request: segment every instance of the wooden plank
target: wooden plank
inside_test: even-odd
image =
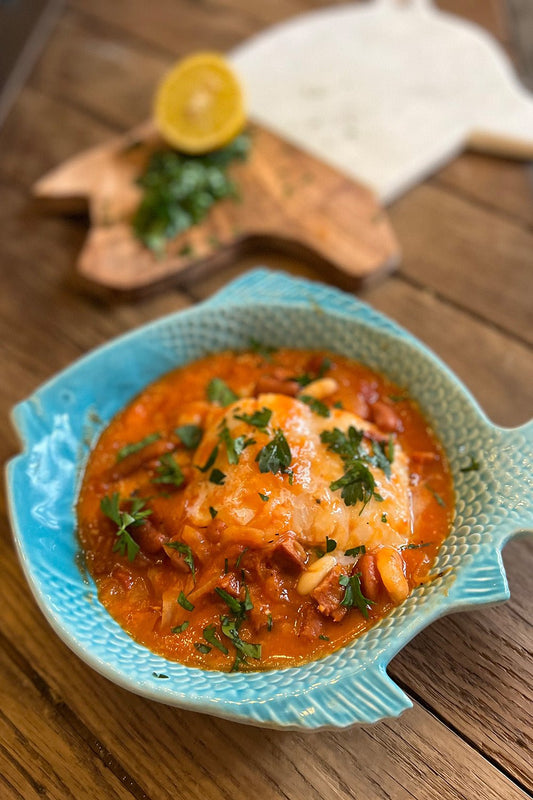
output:
[[[533,164],[525,163],[473,153],[465,153],[445,166],[431,179],[431,183],[451,189],[466,199],[489,210],[503,212],[519,224],[533,227]]]
[[[25,586],[19,569],[9,551],[1,589],[5,635],[15,644],[13,658],[19,670],[57,705],[64,704],[85,729],[97,731],[99,744],[116,759],[127,778],[154,800],[175,799],[177,784],[180,795],[196,800],[240,797],[249,785],[259,797],[294,799],[305,796],[313,800],[332,796],[353,797],[355,792],[366,800],[405,799],[426,800],[481,796],[486,800],[523,800],[528,795],[418,704],[400,720],[384,722],[372,727],[310,737],[294,733],[267,732],[159,705],[123,691],[91,670],[69,651],[44,623]],[[1,520],[0,540],[5,538],[5,520]],[[33,779],[35,766],[30,760],[27,768]],[[44,737],[47,731],[46,718],[42,725]]]
[[[533,384],[533,361],[530,348],[505,336],[501,332],[441,300],[429,291],[413,287],[396,276],[381,285],[360,293],[361,298],[397,321],[435,351],[464,383],[490,418],[497,424],[504,426],[515,426],[523,423],[533,417],[533,397],[531,391]]]
[[[533,6],[529,0],[505,0],[508,13],[512,45],[517,55],[516,61],[519,73],[523,82],[529,89],[533,91]]]
[[[114,773],[104,761],[104,753],[89,745],[69,723],[68,715],[62,714],[59,704],[52,705],[36,674],[33,682],[30,676],[23,674],[9,658],[5,650],[0,648],[0,749],[0,791],[2,798],[17,798],[21,800],[35,800],[45,797],[67,800],[131,800],[132,794],[121,780],[122,775]],[[24,705],[19,701],[24,696]]]
[[[477,207],[452,192],[433,185],[424,184],[416,188],[397,202],[390,211],[392,223],[403,249],[402,274],[436,291],[449,300],[483,317],[527,342],[533,342],[533,325],[531,301],[531,269],[533,246],[533,233],[491,211]]]

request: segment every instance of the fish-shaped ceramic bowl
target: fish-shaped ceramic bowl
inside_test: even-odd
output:
[[[462,385],[442,363],[410,334],[360,301],[333,288],[258,268],[232,283],[207,302],[156,321],[93,351],[51,380],[14,409],[13,417],[24,451],[8,464],[9,505],[17,550],[29,584],[43,612],[55,631],[83,660],[112,681],[136,693],[161,702],[246,723],[274,728],[307,730],[343,727],[398,715],[412,703],[386,673],[387,663],[414,635],[437,618],[452,611],[508,599],[509,592],[501,557],[502,546],[511,536],[533,525],[533,423],[510,431],[491,424]],[[133,641],[99,603],[94,583],[78,569],[75,506],[81,473],[91,445],[114,414],[148,383],[170,369],[216,350],[247,348],[251,337],[270,345],[329,349],[359,360],[388,375],[417,399],[444,445],[453,470],[456,495],[455,522],[431,570],[435,579],[416,589],[408,599],[353,643],[322,659],[292,669],[230,674],[187,667],[164,659]],[[473,457],[480,463],[478,471],[461,471]]]

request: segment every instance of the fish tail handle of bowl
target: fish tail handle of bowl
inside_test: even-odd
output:
[[[458,574],[448,593],[444,613],[466,609],[476,604],[492,604],[510,599],[510,593],[502,557],[503,547],[511,538],[533,533],[533,420],[519,427],[511,429],[490,426],[478,470],[459,477],[470,482],[469,491],[460,493],[467,499],[466,507],[459,509],[453,532],[447,540],[457,539],[456,554],[464,562],[468,559],[476,559],[476,571],[467,569]],[[490,503],[478,507],[476,497],[476,483],[482,484],[489,489]],[[468,547],[467,555],[462,554],[462,548]],[[453,570],[453,555],[449,562]]]

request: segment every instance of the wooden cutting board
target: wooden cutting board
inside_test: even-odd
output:
[[[399,248],[386,215],[369,189],[257,124],[250,124],[252,143],[248,160],[231,166],[231,175],[239,186],[240,200],[223,200],[214,205],[205,220],[172,240],[165,257],[157,257],[133,235],[130,219],[140,200],[140,191],[135,182],[153,151],[164,146],[150,122],[102,145],[77,155],[44,176],[33,187],[34,196],[64,212],[88,209],[91,228],[77,262],[78,272],[89,282],[114,290],[137,291],[165,283],[194,270],[204,273],[231,261],[238,254],[265,245],[294,254],[305,255],[324,271],[324,277],[350,288],[393,270],[400,260]]]

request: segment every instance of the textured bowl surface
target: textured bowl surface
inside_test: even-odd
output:
[[[502,544],[512,535],[533,526],[533,424],[510,430],[496,427],[488,421],[466,390],[440,361],[408,333],[361,302],[339,290],[258,268],[232,283],[205,304],[161,319],[99,348],[55,377],[13,410],[13,416],[24,450],[8,464],[9,505],[17,550],[31,588],[45,616],[62,639],[91,666],[121,686],[158,701],[251,724],[287,729],[314,729],[374,722],[386,716],[397,716],[412,703],[387,675],[386,666],[397,651],[428,623],[453,610],[507,599],[509,594],[501,557]],[[245,349],[253,337],[271,345],[330,349],[366,363],[402,385],[418,400],[444,445],[453,470],[456,494],[455,523],[431,570],[436,579],[415,590],[409,598],[359,639],[328,657],[296,668],[247,674],[201,671],[168,661],[131,640],[99,603],[94,583],[78,569],[78,546],[74,508],[81,474],[91,445],[114,414],[148,383],[174,367],[219,349]],[[480,471],[460,472],[473,455],[480,461]]]

